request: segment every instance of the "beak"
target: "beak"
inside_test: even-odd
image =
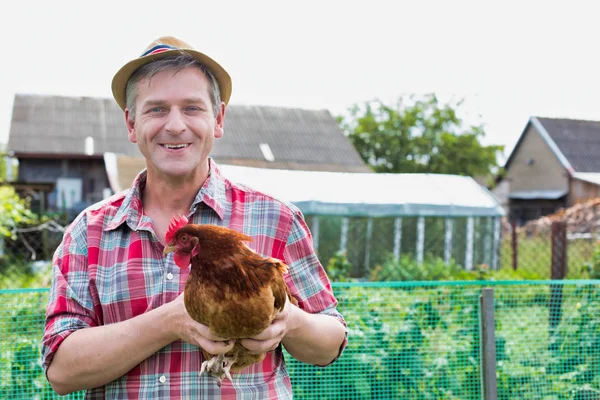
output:
[[[163,255],[168,255],[168,254],[177,250],[177,247],[175,245],[171,245],[169,244],[164,248]]]

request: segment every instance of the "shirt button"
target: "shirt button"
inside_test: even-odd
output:
[[[170,280],[174,279],[173,278],[173,274],[169,272],[167,275],[167,279]]]
[[[163,374],[162,376],[160,376],[159,381],[160,383],[164,383],[166,382],[166,378]]]

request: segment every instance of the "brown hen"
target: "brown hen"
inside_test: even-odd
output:
[[[250,249],[244,242],[252,241],[251,237],[228,228],[211,225],[188,224],[187,217],[177,217],[172,219],[166,235],[167,245],[164,250],[164,255],[174,251],[174,262],[181,268],[187,268],[191,263],[191,268],[184,291],[184,300],[187,311],[192,319],[209,327],[212,333],[225,339],[237,339],[253,337],[265,330],[284,307],[287,297],[292,303],[297,305],[297,301],[292,297],[283,277],[287,270],[287,266],[279,260],[262,256]],[[224,355],[215,356],[202,349],[205,359],[200,370],[200,375],[206,371],[217,379],[219,387],[225,376],[231,381],[230,371],[236,372],[263,360],[266,354],[252,354],[237,341],[232,350]]]

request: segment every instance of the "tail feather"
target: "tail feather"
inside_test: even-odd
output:
[[[281,273],[282,274],[287,274],[288,272],[288,266],[280,260],[278,259],[272,258],[268,258],[268,262],[269,260]]]
[[[276,279],[272,280],[271,285],[275,299],[275,308],[281,311],[285,307],[286,296],[293,305],[298,305],[297,301],[292,295],[283,277],[283,275],[288,273],[288,269],[287,265],[278,259],[270,258],[269,261],[281,274],[280,279]]]

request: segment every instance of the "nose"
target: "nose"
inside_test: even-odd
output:
[[[169,112],[167,121],[165,125],[166,132],[176,135],[180,134],[184,132],[186,128],[184,117],[181,112],[178,108],[174,107]]]

